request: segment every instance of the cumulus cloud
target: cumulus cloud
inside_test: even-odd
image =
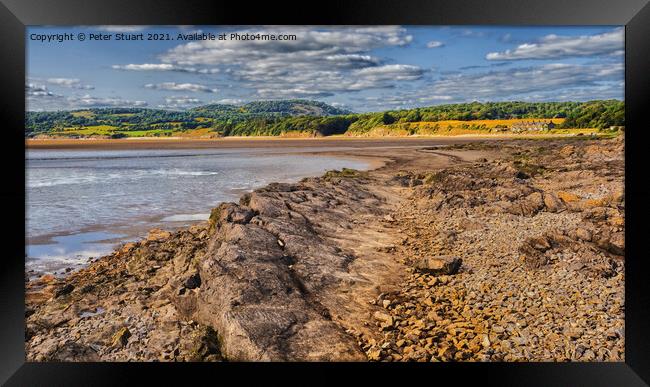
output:
[[[48,90],[47,86],[39,84],[31,83],[25,84],[25,91],[28,98],[38,97],[55,98],[59,98],[63,96],[54,93]]]
[[[111,32],[112,32],[135,33],[146,29],[147,27],[148,26],[125,25],[107,25],[103,26],[98,26],[97,29],[102,31]]]
[[[159,108],[168,109],[185,109],[196,106],[202,103],[200,99],[188,96],[170,96],[165,98],[165,104],[158,105]]]
[[[373,82],[391,80],[416,80],[421,78],[424,72],[424,70],[417,66],[398,64],[390,64],[392,65],[387,65],[365,68],[355,71],[354,75],[368,81]]]
[[[191,73],[212,74],[217,74],[220,70],[216,68],[203,68],[199,69],[191,67],[187,67],[179,66],[167,63],[144,63],[142,64],[111,65],[111,67],[116,70],[135,71],[165,71],[184,72]]]
[[[477,101],[506,101],[510,100],[533,101],[582,101],[598,99],[622,99],[624,87],[624,66],[620,64],[570,64],[554,63],[544,65],[514,68],[498,69],[476,73],[458,73],[443,75],[425,87],[409,90],[397,90],[377,96],[368,96],[363,98],[363,102],[358,109],[364,111],[379,111],[387,109],[401,109],[447,103],[455,103]]]
[[[176,46],[160,56],[161,61],[167,68],[182,67],[194,68],[211,66],[222,69],[223,73],[245,87],[253,90],[257,96],[267,98],[311,97],[315,98],[329,96],[339,92],[351,92],[371,88],[391,88],[396,82],[420,79],[423,71],[415,66],[396,64],[385,64],[383,59],[370,54],[371,50],[384,47],[409,45],[413,38],[404,28],[393,26],[376,27],[307,28],[299,27],[271,27],[242,30],[239,34],[296,34],[296,40],[275,41],[245,40],[199,41]]]
[[[246,101],[242,99],[234,98],[223,98],[225,99],[213,100],[209,102],[212,104],[222,104],[235,105],[239,105],[245,103]]]
[[[441,47],[445,44],[443,42],[437,41],[435,40],[431,40],[433,41],[429,41],[426,45],[427,48],[436,48]]]
[[[623,28],[617,28],[611,31],[596,35],[574,36],[560,36],[552,34],[541,38],[538,42],[521,44],[514,49],[501,52],[491,52],[486,55],[486,60],[511,60],[534,59],[554,59],[570,57],[600,56],[607,55],[613,55],[622,53],[624,48],[624,32]]]
[[[217,89],[210,88],[204,85],[191,83],[184,83],[166,82],[156,84],[145,84],[144,86],[145,88],[154,89],[164,90],[192,92],[199,92],[214,93],[218,91]]]
[[[47,91],[47,87],[44,85],[40,85],[33,83],[29,83],[25,85],[25,90],[28,91],[34,91],[32,92],[41,91]]]
[[[87,94],[82,96],[71,96],[66,98],[69,103],[73,106],[80,107],[143,107],[149,104],[145,101],[135,100],[135,101],[124,99],[117,97],[95,97]]]
[[[622,63],[616,64],[594,64],[588,65],[557,63],[537,66],[515,68],[472,74],[462,73],[444,77],[433,83],[431,89],[437,93],[454,96],[454,98],[467,100],[476,99],[517,99],[526,94],[543,93],[545,99],[553,100],[559,98],[561,94],[576,89],[593,91],[589,99],[610,98],[623,98],[623,89],[621,85],[624,78],[624,67]]]
[[[87,90],[94,89],[94,86],[85,84],[82,84],[80,79],[72,78],[49,78],[45,81],[49,84],[63,87],[79,89],[83,89]]]

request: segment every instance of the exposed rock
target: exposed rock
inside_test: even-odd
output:
[[[71,293],[74,289],[74,286],[70,284],[66,284],[60,289],[56,291],[55,296],[57,298]]]
[[[592,235],[590,231],[584,228],[578,228],[575,230],[575,234],[577,238],[582,240],[585,241],[591,241],[592,237]]]
[[[131,333],[127,327],[123,327],[114,334],[112,338],[112,346],[117,347],[121,347],[126,346],[130,337],[131,337]]]
[[[170,237],[171,233],[167,231],[160,229],[154,229],[150,230],[147,237],[147,241],[156,241],[163,240]],[[129,245],[129,249],[130,249],[132,245]],[[128,247],[125,244],[124,248]]]
[[[185,288],[189,289],[193,289],[197,288],[201,286],[201,278],[199,273],[194,273],[189,277],[185,280],[184,285]]]
[[[544,193],[543,197],[544,203],[544,204],[549,212],[558,212],[565,208],[565,206],[564,205],[556,195],[552,193]]]
[[[459,257],[447,255],[441,255],[443,256],[424,257],[417,260],[413,265],[419,270],[434,275],[449,275],[456,274],[462,265],[462,261]]]
[[[337,171],[296,183],[273,184],[242,196],[239,203],[224,203],[212,212],[210,221],[174,232],[153,231],[148,239],[132,243],[60,278],[45,276],[26,282],[26,352],[28,361],[159,361],[288,360],[463,361],[624,361],[624,255],[623,142],[619,140],[560,140],[473,143],[431,153],[401,148],[393,164],[375,172]],[[530,166],[545,167],[529,179],[519,179],[511,164],[515,151],[525,174]],[[477,150],[490,153],[490,162],[475,163],[477,155],[463,159]],[[438,270],[417,269],[417,262],[427,262],[422,267],[441,267],[453,275],[441,275]],[[461,255],[463,270],[448,270]],[[444,170],[431,167],[444,159]],[[447,257],[430,266],[429,259]],[[556,156],[568,145],[565,157]]]

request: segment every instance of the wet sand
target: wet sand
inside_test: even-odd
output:
[[[492,135],[484,136],[457,136],[419,137],[381,137],[373,138],[351,137],[301,138],[259,137],[231,137],[212,139],[156,138],[110,139],[30,139],[26,140],[26,148],[31,149],[88,149],[107,150],[130,149],[189,149],[212,148],[267,148],[290,147],[304,148],[319,147],[364,147],[425,146],[459,144],[482,140],[510,140],[514,136]]]

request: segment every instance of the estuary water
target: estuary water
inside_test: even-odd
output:
[[[89,259],[107,254],[121,243],[145,237],[149,229],[157,227],[171,229],[207,219],[212,208],[225,201],[237,201],[241,194],[274,182],[295,182],[306,176],[318,176],[328,170],[344,168],[367,169],[370,164],[360,160],[318,155],[303,154],[304,149],[288,148],[258,149],[194,149],[124,150],[28,150],[26,154],[26,269],[34,274],[63,272],[67,268],[74,269],[87,263]],[[329,150],[313,148],[309,151]]]

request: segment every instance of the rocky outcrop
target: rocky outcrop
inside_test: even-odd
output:
[[[438,152],[495,150],[496,155],[474,164],[462,164],[436,172],[422,168],[399,175],[404,187],[411,187],[410,181],[424,175],[423,184],[412,187],[410,198],[389,216],[403,235],[402,243],[395,246],[395,255],[411,266],[409,275],[399,289],[381,294],[369,302],[385,309],[375,315],[375,329],[383,334],[383,338],[364,337],[362,347],[371,361],[618,361],[624,359],[624,171],[622,138],[612,140],[580,141],[573,140],[523,141],[494,144],[469,144]],[[421,270],[422,263],[438,255],[462,257],[463,269],[454,275],[440,275]]]
[[[69,360],[90,359],[88,353],[103,360],[219,360],[275,361],[282,360],[319,361],[366,360],[365,355],[348,329],[371,313],[371,308],[362,299],[365,289],[350,297],[349,289],[357,283],[366,288],[373,288],[382,277],[371,272],[374,257],[359,257],[362,245],[341,240],[342,235],[365,219],[380,219],[386,208],[385,198],[369,189],[374,183],[362,173],[347,170],[327,173],[323,178],[309,178],[297,184],[273,184],[243,196],[240,203],[224,203],[213,210],[208,223],[175,233],[153,229],[143,241],[132,243],[65,279],[45,278],[28,284],[29,307],[27,347],[31,360],[61,359],[62,346],[74,339],[78,348],[64,352]],[[379,259],[389,260],[390,254],[382,254]]]
[[[362,172],[346,169],[292,184],[271,184],[241,197],[240,203],[223,203],[212,211],[209,222],[178,231],[152,230],[149,235],[60,278],[48,274],[26,283],[26,352],[29,361],[210,361],[231,360],[274,361],[326,360],[421,361],[624,360],[624,288],[625,220],[623,140],[563,140],[476,143],[437,150],[400,150],[393,154],[396,162],[378,171]]]

